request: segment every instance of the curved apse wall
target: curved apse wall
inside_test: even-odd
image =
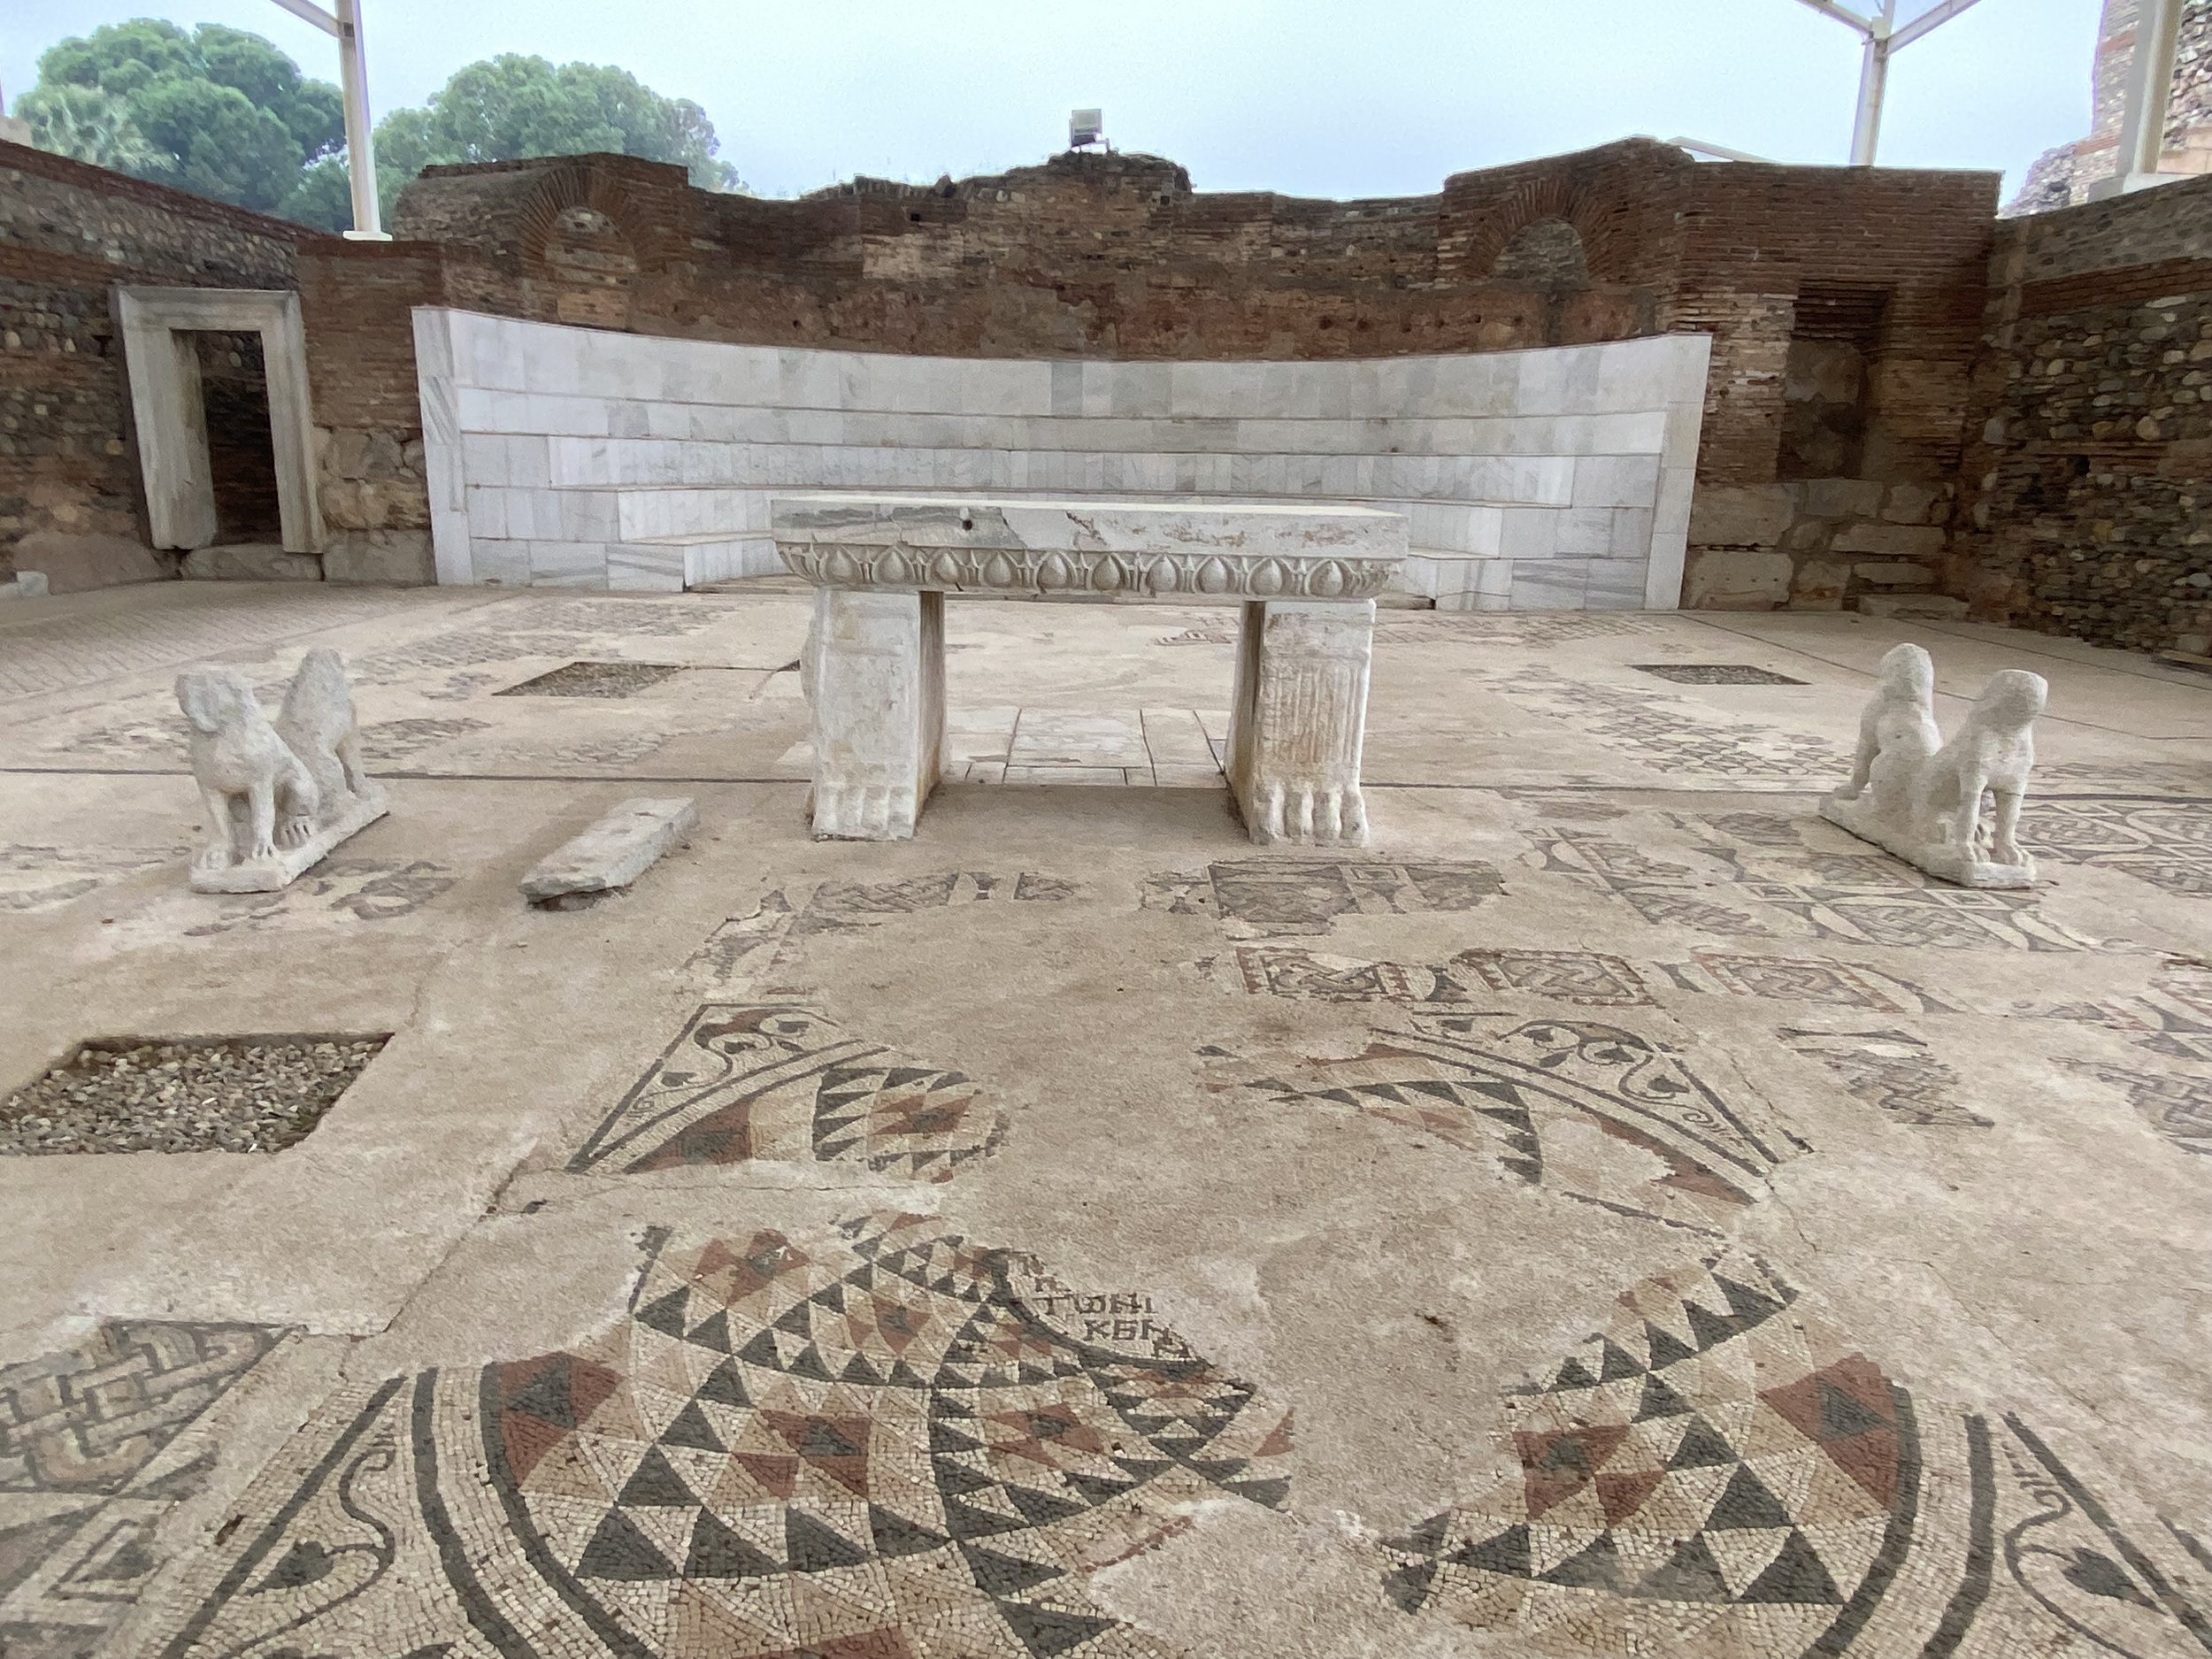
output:
[[[1413,549],[1402,584],[1447,609],[1664,609],[1678,603],[1710,338],[1691,334],[1527,351],[1356,360],[1188,362],[948,358],[751,346],[657,338],[423,307],[414,324],[439,581],[664,590],[780,569],[766,534],[768,501],[780,489],[1074,498],[1338,500],[1405,512]]]

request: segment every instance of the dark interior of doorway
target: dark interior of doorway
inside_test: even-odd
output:
[[[268,386],[261,335],[201,333],[196,334],[218,528],[218,544],[280,543],[281,529]]]

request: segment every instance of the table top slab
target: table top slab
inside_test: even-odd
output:
[[[838,588],[1114,595],[1139,597],[1237,597],[1350,602],[1380,593],[1407,550],[1406,519],[1400,514],[1348,506],[1206,502],[1171,503],[780,494],[771,504],[772,533],[786,566],[817,585]]]

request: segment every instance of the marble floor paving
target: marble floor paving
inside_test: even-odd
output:
[[[1364,769],[1373,840],[1358,854],[1255,849],[1234,821],[1214,752],[1234,628],[1222,608],[965,603],[948,630],[955,769],[910,843],[814,843],[804,814],[803,597],[300,589],[209,582],[19,602],[0,618],[0,1093],[92,1039],[305,1034],[389,1038],[312,1132],[283,1151],[0,1156],[0,1655],[147,1659],[965,1659],[996,1656],[2024,1659],[2212,1655],[2212,680],[2148,659],[1980,626],[1809,615],[1386,613],[1378,624]],[[1938,885],[1819,819],[1881,653],[1908,637],[1933,652],[1947,726],[1994,669],[2032,667],[2052,682],[2026,831],[2043,879],[2025,893]],[[210,662],[274,688],[312,646],[343,651],[390,814],[281,895],[196,895],[183,883],[197,811],[170,681]],[[692,795],[701,827],[624,897],[565,914],[527,908],[518,876],[622,797]]]

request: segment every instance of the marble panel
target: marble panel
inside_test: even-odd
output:
[[[1633,611],[1644,609],[1647,572],[1643,561],[1620,558],[1596,560],[1588,565],[1584,608],[1594,611]]]
[[[1502,557],[1518,561],[1555,557],[1559,553],[1558,538],[1561,513],[1558,510],[1534,508],[1508,508],[1501,510],[1502,527],[1499,551]]]
[[[1552,559],[1515,559],[1512,564],[1513,576],[1510,589],[1511,610],[1574,610],[1585,607],[1590,565],[1586,561]]]
[[[1681,563],[1675,501],[1693,464],[1708,345],[1701,337],[1672,337],[1542,351],[1323,363],[1141,363],[945,359],[661,340],[426,310],[418,324],[460,368],[449,385],[449,438],[430,437],[430,470],[445,469],[448,541],[465,529],[463,485],[520,490],[624,487],[612,532],[595,505],[566,507],[578,541],[765,528],[741,502],[767,491],[832,489],[1125,496],[1221,495],[1389,503],[1414,518],[1413,543],[1431,552],[1644,563],[1648,602],[1672,603]],[[477,515],[494,539],[538,541],[565,518],[532,498],[517,515]],[[442,558],[443,580],[458,579],[468,561],[457,547]],[[1683,482],[1663,491],[1662,458]]]

